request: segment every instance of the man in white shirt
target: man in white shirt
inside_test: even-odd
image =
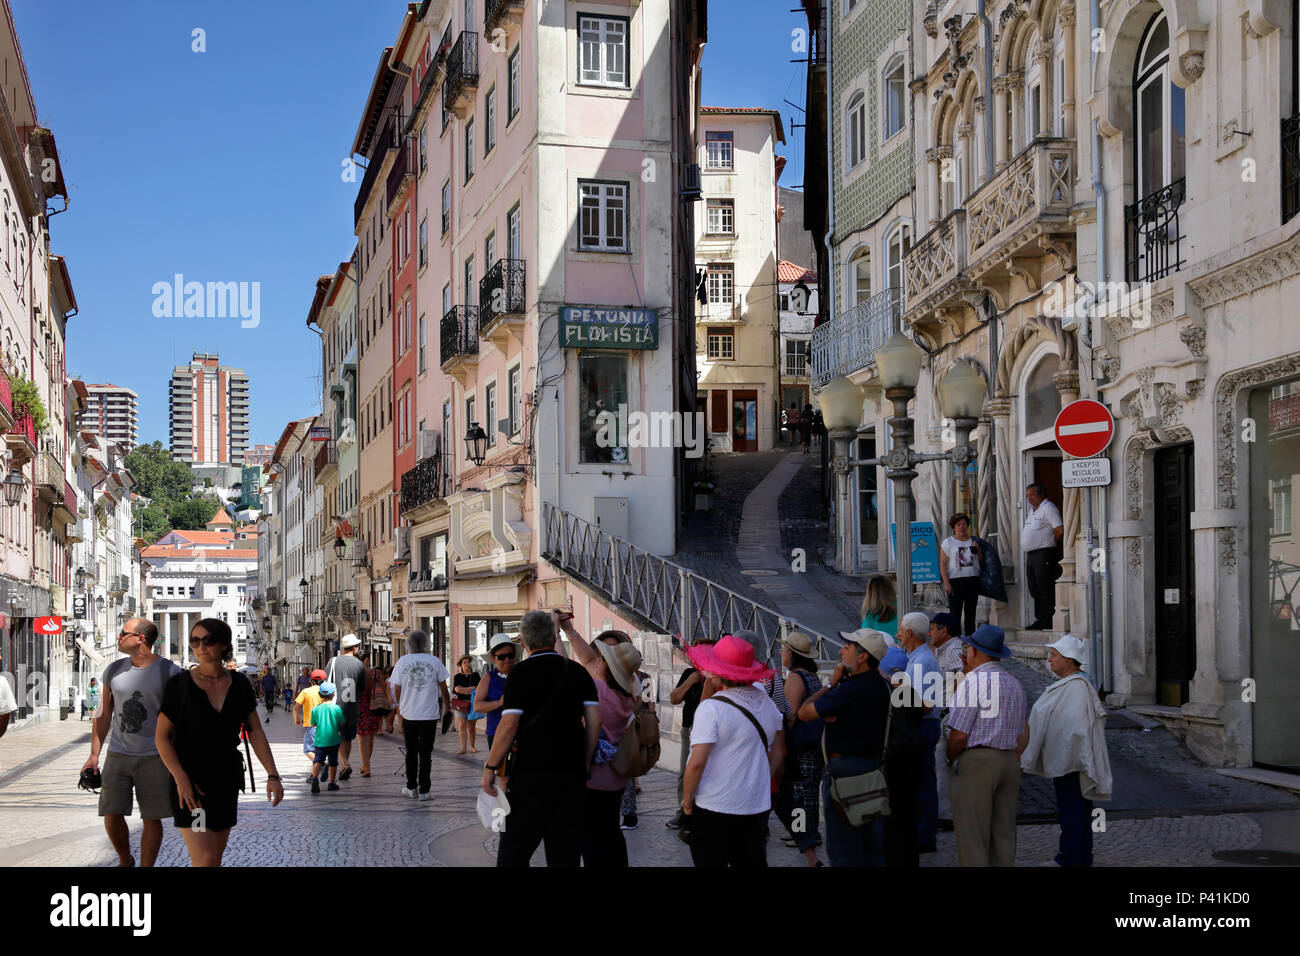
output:
[[[18,709],[15,695],[9,684],[9,679],[0,667],[0,738],[4,735],[12,715]]]
[[[429,638],[425,632],[415,629],[407,637],[407,652],[398,661],[388,682],[395,692],[399,712],[402,718],[406,750],[406,786],[402,789],[403,796],[416,797],[423,801],[431,798],[431,756],[438,720],[443,710],[450,707],[450,695],[447,684],[450,674],[442,660],[429,653]]]
[[[1026,487],[1026,499],[1030,507],[1021,534],[1021,549],[1025,557],[1027,584],[1034,601],[1035,620],[1026,628],[1032,630],[1046,630],[1051,628],[1055,607],[1055,583],[1060,574],[1060,546],[1063,536],[1063,523],[1059,510],[1045,495],[1043,487],[1037,483],[1032,483]]]

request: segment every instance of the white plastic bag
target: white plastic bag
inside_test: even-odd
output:
[[[477,811],[481,824],[487,829],[498,833],[505,832],[506,819],[510,812],[510,806],[502,786],[498,785],[498,794],[494,797],[480,789],[478,794]]]

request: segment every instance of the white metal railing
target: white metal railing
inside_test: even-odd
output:
[[[544,501],[542,556],[555,566],[604,594],[620,613],[628,612],[666,633],[678,636],[684,645],[706,636],[714,638],[741,630],[752,630],[761,637],[770,659],[776,644],[788,633],[797,629],[815,639],[821,659],[834,659],[843,643],[839,636],[827,636],[701,576],[674,561],[650,553]]]
[[[846,375],[869,364],[891,334],[898,329],[902,298],[900,289],[891,288],[871,296],[868,300],[813,329],[811,341],[812,382],[815,388],[824,385],[837,375]]]

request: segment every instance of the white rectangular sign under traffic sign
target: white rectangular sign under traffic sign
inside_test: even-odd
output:
[[[1109,458],[1098,457],[1094,458],[1064,459],[1062,463],[1062,487],[1081,487],[1106,486],[1111,483],[1111,462]]]

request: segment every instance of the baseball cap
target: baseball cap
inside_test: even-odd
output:
[[[869,628],[862,628],[849,632],[840,632],[841,638],[848,642],[855,643],[871,655],[878,662],[882,661],[892,643],[888,636],[881,631]]]
[[[333,695],[337,689],[333,682],[326,681],[320,685],[319,691],[322,697]]]
[[[310,674],[310,679],[314,681],[324,681],[327,677],[327,672],[320,668],[313,670]]]

